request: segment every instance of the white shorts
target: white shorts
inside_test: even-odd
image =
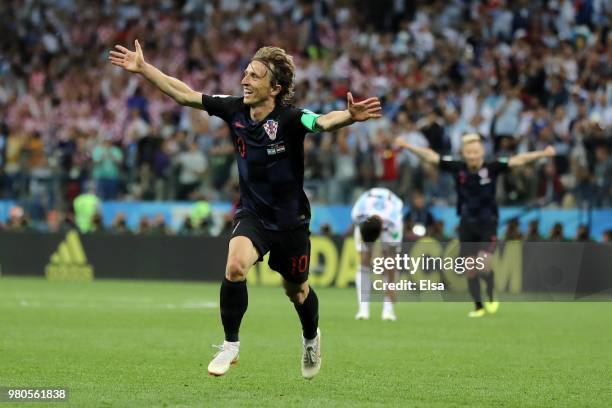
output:
[[[381,233],[380,238],[376,241],[386,244],[393,244],[398,250],[401,244],[403,232],[400,228],[395,227],[391,229],[384,229]],[[364,246],[364,243],[361,236],[360,230],[357,224],[354,229],[354,239],[357,251],[361,252]]]

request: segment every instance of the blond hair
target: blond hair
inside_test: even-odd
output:
[[[277,85],[281,85],[281,90],[275,99],[277,103],[284,105],[289,105],[293,99],[294,93],[294,87],[295,67],[292,56],[286,53],[285,50],[278,47],[266,47],[261,48],[257,51],[252,59],[254,61],[258,61],[265,65],[271,75],[271,84],[273,87]]]
[[[477,142],[481,143],[481,138],[479,134],[475,133],[469,133],[462,136],[462,145],[465,146],[472,143]]]

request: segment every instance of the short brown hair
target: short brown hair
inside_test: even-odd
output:
[[[271,86],[280,85],[282,89],[276,97],[276,102],[285,105],[291,104],[294,94],[294,87],[295,67],[292,56],[288,54],[282,49],[278,47],[266,47],[261,48],[257,51],[252,59],[254,61],[258,61],[265,65],[271,75]]]

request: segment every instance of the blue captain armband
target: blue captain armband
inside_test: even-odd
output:
[[[302,109],[301,122],[310,132],[317,133],[321,131],[319,127],[316,122],[317,118],[321,115],[306,109]]]

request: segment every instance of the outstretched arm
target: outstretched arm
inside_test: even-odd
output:
[[[318,117],[316,121],[316,124],[319,129],[323,131],[333,131],[358,121],[365,121],[371,119],[379,118],[382,116],[381,109],[381,105],[379,99],[375,97],[367,99],[358,103],[354,103],[352,94],[349,92],[347,95],[347,109],[342,111],[333,111]]]
[[[515,167],[524,165],[541,158],[546,157],[551,157],[556,154],[555,150],[553,146],[548,146],[543,150],[519,154],[510,158],[508,162],[508,167]]]
[[[406,142],[403,138],[397,137],[395,140],[395,145],[408,150],[412,152],[422,160],[429,163],[436,165],[440,162],[440,157],[438,153],[431,149],[423,147],[415,146]]]
[[[135,51],[132,51],[120,45],[115,45],[116,50],[110,51],[109,59],[112,64],[123,68],[130,72],[139,73],[159,89],[178,103],[182,105],[194,107],[202,107],[202,94],[191,89],[188,85],[181,81],[165,74],[155,67],[144,60],[143,53],[138,40],[135,40]]]

